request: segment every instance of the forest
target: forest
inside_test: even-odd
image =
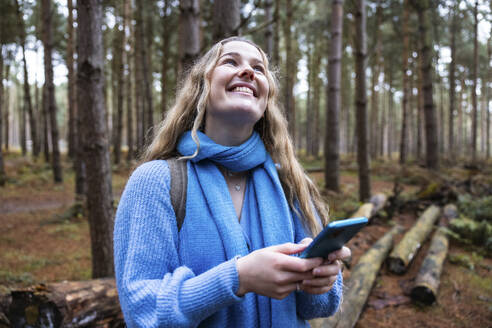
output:
[[[492,55],[492,2],[482,0],[191,0],[0,0],[0,327],[124,327],[113,276],[113,229],[115,212],[124,186],[172,105],[190,66],[216,42],[234,35],[251,40],[264,50],[280,85],[279,98],[297,154],[307,175],[315,182],[330,210],[330,220],[366,216],[370,223],[348,243],[353,255],[344,265],[344,300],[341,310],[331,318],[310,320],[312,327],[489,327],[492,322],[492,165],[491,153]]]

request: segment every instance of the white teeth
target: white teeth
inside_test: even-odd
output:
[[[236,87],[231,91],[234,92],[243,92],[248,93],[252,95],[254,94],[253,90],[250,89],[250,88],[242,86],[238,87]]]

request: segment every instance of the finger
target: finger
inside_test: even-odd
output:
[[[311,272],[314,268],[318,267],[323,263],[323,259],[319,257],[315,258],[304,259],[297,257],[289,256],[284,258],[284,261],[280,264],[280,269],[293,272],[306,272],[310,271]]]
[[[323,277],[337,275],[341,269],[341,264],[339,261],[335,261],[333,264],[323,265],[313,269],[313,275],[316,277]]]
[[[284,271],[274,277],[273,281],[276,285],[285,287],[294,284],[293,286],[296,287],[295,284],[304,280],[310,280],[315,278],[311,271],[301,273]]]
[[[342,247],[342,248],[333,252],[328,255],[328,260],[331,262],[337,259],[341,259],[340,260],[348,258],[351,256],[351,252],[349,248],[345,246]]]
[[[285,243],[283,244],[268,247],[272,250],[283,254],[288,255],[296,254],[303,251],[307,246],[306,244]]]
[[[305,238],[300,241],[300,244],[304,244],[309,245],[313,240],[312,238],[308,237]]]
[[[305,280],[302,281],[302,285],[308,287],[321,287],[332,286],[335,281],[336,281],[337,277],[336,275],[332,276],[325,277],[319,278],[317,278]]]

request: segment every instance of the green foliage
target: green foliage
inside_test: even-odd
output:
[[[462,216],[458,219],[452,220],[449,225],[449,230],[447,230],[448,235],[454,240],[464,244],[471,244],[483,247],[486,254],[488,255],[492,254],[492,225],[486,221],[476,221]]]
[[[459,197],[458,202],[458,206],[459,210],[464,216],[468,217],[472,220],[481,221],[485,220],[492,224],[492,196],[489,196],[476,199],[469,195],[464,195]]]

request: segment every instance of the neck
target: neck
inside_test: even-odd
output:
[[[237,146],[243,143],[252,135],[253,129],[252,127],[236,127],[224,126],[220,127],[210,126],[207,124],[205,124],[205,134],[216,143],[225,146]]]

